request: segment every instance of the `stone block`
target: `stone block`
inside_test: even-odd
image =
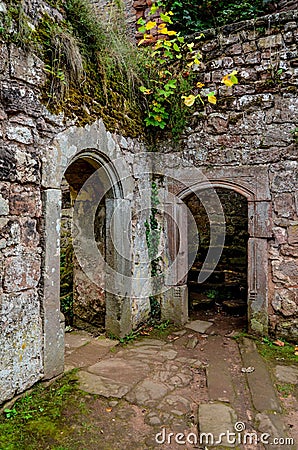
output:
[[[0,216],[4,216],[9,214],[9,203],[7,199],[3,198],[2,194],[0,194]]]
[[[257,42],[258,48],[262,50],[263,49],[271,48],[270,49],[276,48],[282,45],[283,43],[282,35],[280,34],[275,34],[277,35],[273,35],[265,37],[260,38]]]
[[[10,192],[10,213],[14,215],[25,215],[33,217],[40,217],[41,213],[41,206],[40,191],[34,186],[26,185],[22,185],[12,184]]]
[[[32,253],[28,254],[24,253],[23,255],[17,256],[13,256],[6,258],[4,268],[4,290],[7,292],[11,292],[20,291],[33,288],[37,286],[40,278],[41,268],[41,264],[40,255]]]
[[[198,415],[198,424],[200,435],[200,443],[204,444],[214,446],[212,445],[219,442],[225,447],[234,448],[234,444],[229,443],[226,437],[227,432],[234,433],[235,431],[234,425],[237,421],[237,416],[235,411],[229,406],[222,403],[206,404],[199,404]]]
[[[280,245],[280,244],[284,244],[287,243],[287,233],[285,228],[277,227],[273,227],[273,234],[275,238],[276,243]]]
[[[0,147],[0,180],[7,181],[14,181],[16,177],[16,162],[14,150],[13,148],[8,146],[9,145],[4,145]]]
[[[13,44],[11,44],[10,49],[10,58],[11,66],[10,68],[12,77],[26,82],[33,85],[37,86],[43,84],[46,78],[46,74],[43,70],[43,63],[37,56],[32,53],[23,51],[21,48],[17,47]]]
[[[1,100],[6,112],[9,113],[24,113],[34,117],[40,117],[44,109],[39,100],[37,95],[32,88],[25,86],[21,86],[10,81],[11,82],[3,82],[2,87]]]
[[[16,179],[22,183],[38,183],[40,180],[40,163],[39,158],[37,154],[33,152],[26,152],[19,149],[16,145],[15,149],[16,167]]]
[[[290,245],[294,244],[298,244],[298,221],[297,223],[291,224],[288,228],[288,242]]]
[[[277,214],[278,216],[286,218],[293,218],[294,210],[294,205],[292,193],[281,193],[283,194],[279,194],[275,195],[274,200],[274,210]]]
[[[295,259],[287,259],[283,258],[278,261],[274,261],[272,262],[273,274],[273,280],[276,282],[281,282],[286,283],[297,284],[298,282],[298,261]]]
[[[32,144],[33,142],[33,137],[31,129],[27,127],[19,125],[10,124],[7,126],[6,135],[7,139],[11,140],[25,144]]]
[[[0,324],[2,332],[0,336],[0,403],[29,388],[36,382],[42,378],[42,325],[40,315],[40,300],[36,290],[29,290],[18,294],[3,294],[1,298],[1,303]]]
[[[298,311],[298,290],[294,288],[292,289],[276,289],[274,293],[274,297],[272,301],[272,305],[275,311],[280,313],[286,317],[295,316]]]
[[[20,219],[21,241],[22,245],[27,248],[37,247],[40,243],[40,235],[37,230],[37,220],[25,217]]]

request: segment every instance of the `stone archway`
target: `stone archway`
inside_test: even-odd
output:
[[[64,328],[63,317],[60,312],[60,229],[61,207],[61,181],[68,167],[79,159],[87,161],[96,168],[104,167],[106,171],[106,177],[110,183],[112,194],[110,198],[106,200],[106,215],[109,227],[110,233],[106,240],[108,264],[120,273],[123,268],[123,260],[114,249],[114,243],[120,222],[116,215],[125,210],[123,214],[130,215],[131,207],[130,201],[124,198],[123,187],[121,180],[126,178],[125,190],[130,189],[128,178],[131,170],[122,159],[118,166],[111,162],[122,156],[120,147],[112,136],[105,128],[101,120],[82,129],[73,127],[57,135],[45,158],[42,170],[44,245],[43,258],[42,295],[43,301],[42,305],[43,329],[44,379],[50,379],[63,372],[64,360]],[[106,329],[117,336],[123,336],[131,332],[132,326],[130,299],[111,293],[106,293],[106,314],[105,323]],[[129,272],[130,268],[124,267]]]
[[[186,215],[186,210],[183,200],[192,193],[209,187],[231,189],[246,197],[248,204],[248,231],[249,235],[247,252],[248,258],[247,266],[248,294],[248,327],[251,332],[263,335],[268,333],[268,300],[269,284],[268,239],[272,238],[271,213],[271,202],[268,173],[267,169],[262,167],[245,167],[216,168],[202,170],[208,181],[192,182],[188,179],[184,182],[183,177],[180,178],[182,188],[175,192],[178,199],[177,203],[172,207],[176,211],[172,213],[177,223],[177,229],[183,230],[187,222]],[[179,273],[175,273],[171,280],[167,280],[166,284],[169,288],[163,302],[162,317],[173,320],[179,323],[185,323],[188,318],[188,291],[186,277],[179,277]],[[187,249],[187,232],[185,235],[181,235],[179,248],[174,251],[179,264],[176,265],[180,273],[184,274],[188,272]],[[169,248],[173,244],[169,240]]]

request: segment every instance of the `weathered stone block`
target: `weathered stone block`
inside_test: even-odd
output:
[[[4,269],[4,288],[6,292],[10,292],[21,291],[27,289],[35,288],[38,284],[40,278],[41,268],[41,262],[40,255],[36,253],[24,254],[20,256],[13,256],[6,258]]]
[[[0,149],[0,180],[7,181],[13,181],[15,180],[16,170],[16,161],[13,149],[7,146],[3,145]]]
[[[26,152],[21,150],[16,147],[15,153],[16,163],[16,179],[22,183],[38,183],[40,180],[40,163],[39,158],[37,154],[33,152]]]
[[[281,193],[283,194],[276,195],[274,198],[274,210],[277,214],[278,216],[286,218],[293,218],[294,210],[293,197],[291,193]]]
[[[60,225],[61,203],[61,191],[57,189],[49,189],[44,191],[43,196],[44,212],[45,238],[44,255],[43,288],[43,318],[44,334],[43,338],[44,352],[44,376],[47,380],[63,372],[64,364],[64,326],[62,322],[60,324],[60,248],[59,244],[60,240]]]
[[[294,285],[298,283],[298,261],[295,259],[282,259],[279,261],[274,261],[272,262],[273,272],[273,280],[276,282],[290,283]]]
[[[273,35],[265,37],[260,38],[257,42],[258,46],[258,48],[262,49],[271,48],[275,48],[281,46],[283,43],[282,35],[280,34],[275,34],[277,35]]]
[[[286,317],[288,317],[296,315],[298,311],[298,290],[293,288],[294,289],[279,289],[275,291],[273,300],[272,301],[272,305],[275,311],[280,313]]]
[[[0,194],[0,216],[7,215],[9,214],[9,203],[7,199],[3,198],[2,194]]]
[[[2,89],[0,98],[7,113],[18,113],[22,112],[30,115],[34,117],[40,117],[44,109],[39,100],[37,95],[34,90],[26,86],[21,86],[18,84],[14,84],[10,81],[11,82],[2,82]]]
[[[2,294],[0,302],[1,307],[0,314],[0,325],[2,332],[0,336],[0,403],[11,398],[16,394],[20,393],[30,387],[42,377],[42,325],[40,315],[40,300],[35,290],[30,290],[17,294]]]
[[[10,213],[14,215],[28,215],[32,217],[39,217],[41,214],[41,206],[40,191],[34,186],[24,186],[15,184],[11,186],[10,197]]]
[[[44,82],[46,78],[46,74],[43,70],[43,62],[35,55],[29,52],[25,52],[21,49],[17,47],[13,44],[11,44],[10,49],[10,60],[11,66],[10,68],[12,77],[22,80],[30,84],[36,85],[40,85]]]
[[[288,228],[288,241],[290,245],[293,244],[298,244],[298,222],[295,222],[297,223],[291,224]]]
[[[29,218],[25,217],[20,219],[21,237],[21,244],[27,248],[30,247],[37,247],[40,243],[40,235],[37,231],[37,221],[34,219]]]
[[[276,243],[280,245],[281,244],[283,244],[287,243],[287,233],[285,228],[279,227],[273,227],[273,234],[275,238]]]
[[[25,144],[32,144],[33,142],[33,137],[32,132],[30,128],[19,125],[9,124],[7,128],[6,135],[6,137],[10,140],[16,141]]]

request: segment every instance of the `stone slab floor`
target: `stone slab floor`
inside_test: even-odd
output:
[[[111,422],[109,426],[109,448],[114,449],[204,449],[218,448],[253,449],[298,449],[298,416],[297,401],[293,395],[286,409],[275,389],[275,382],[289,383],[298,387],[298,368],[280,364],[272,371],[259,355],[253,340],[246,338],[235,340],[232,333],[224,327],[220,330],[212,321],[195,320],[182,329],[174,332],[163,340],[146,337],[123,346],[102,336],[95,338],[85,332],[77,331],[66,334],[66,371],[76,367],[80,369],[78,375],[81,390],[91,394],[96,394],[108,400]],[[119,434],[115,433],[115,443],[111,437],[111,427],[119,416],[121,420],[121,427],[134,437],[132,445]],[[295,439],[296,446],[285,442],[288,437]],[[99,448],[104,448],[100,440],[105,436],[99,435]],[[227,431],[234,433],[227,437]],[[203,433],[212,433],[208,437]],[[221,438],[219,433],[226,433]],[[255,441],[257,435],[259,442]]]

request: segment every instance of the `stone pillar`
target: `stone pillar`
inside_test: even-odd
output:
[[[43,292],[42,317],[43,321],[44,343],[44,347],[43,351],[44,357],[44,379],[50,379],[62,373],[64,369],[64,323],[61,319],[60,308],[60,223],[61,201],[61,191],[57,189],[48,189],[43,192],[44,239],[43,265],[44,269],[43,274],[43,282],[42,286]]]
[[[162,320],[170,320],[179,325],[185,324],[188,319],[188,289],[187,284],[188,262],[188,252],[187,237],[188,231],[187,208],[183,201],[176,199],[176,203],[170,203],[166,205],[166,224],[168,243],[168,265],[165,283],[168,288],[163,297],[161,307],[161,316]]]
[[[131,261],[131,201],[122,199],[106,199],[106,261],[109,266],[106,271],[106,331],[118,337],[123,337],[132,331],[131,290],[131,278],[132,274]]]
[[[248,323],[249,331],[255,334],[264,335],[268,335],[268,243],[267,239],[261,238],[250,238],[248,241]]]

